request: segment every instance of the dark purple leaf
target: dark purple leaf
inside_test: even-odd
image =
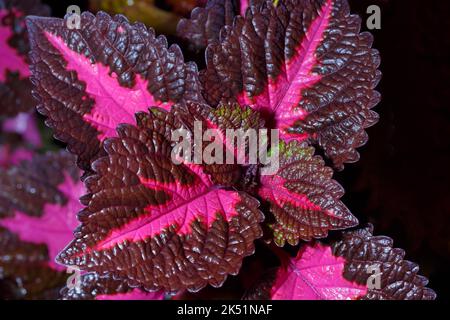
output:
[[[82,29],[68,29],[64,19],[31,17],[27,21],[30,34],[32,67],[32,79],[36,87],[35,91],[40,103],[37,109],[48,118],[46,123],[55,130],[55,137],[67,143],[70,151],[79,156],[78,163],[82,169],[90,170],[91,161],[105,154],[101,146],[106,138],[116,136],[116,126],[120,123],[135,124],[134,114],[139,111],[145,111],[150,107],[157,106],[168,109],[175,103],[182,103],[188,100],[201,101],[195,63],[184,63],[180,48],[175,45],[168,47],[166,38],[155,36],[154,31],[139,23],[131,24],[122,16],[111,17],[101,11],[97,16],[85,12],[81,16]]]
[[[206,51],[207,67],[201,78],[208,103],[215,106],[222,102],[238,102],[242,105],[249,105],[263,113],[269,126],[280,129],[282,137],[287,140],[293,139],[318,144],[333,161],[336,167],[343,168],[343,163],[358,161],[358,154],[355,149],[366,142],[367,136],[364,129],[374,124],[378,119],[377,114],[370,110],[379,102],[380,94],[374,90],[382,75],[377,69],[380,62],[378,51],[371,49],[373,38],[368,32],[360,33],[361,18],[350,14],[347,0],[281,0],[275,8],[271,0],[251,5],[245,17],[237,17],[232,27],[226,27],[222,33],[220,42],[211,44]]]
[[[433,290],[426,287],[428,281],[425,277],[418,275],[419,268],[416,264],[404,259],[404,251],[393,247],[393,240],[384,236],[372,236],[373,229],[371,225],[367,228],[342,233],[339,239],[333,241],[329,244],[314,243],[303,245],[296,258],[281,257],[282,265],[276,270],[268,272],[255,286],[248,291],[245,298],[252,299],[338,300],[345,299],[386,300],[433,300],[436,296]],[[375,279],[377,275],[380,280],[378,289]]]
[[[100,275],[126,280],[130,287],[141,286],[150,291],[162,289],[171,292],[187,289],[195,292],[209,284],[216,287],[221,286],[229,274],[238,274],[243,258],[254,253],[254,240],[262,236],[260,224],[264,217],[258,209],[259,202],[244,193],[221,188],[213,183],[200,165],[184,163],[176,165],[172,162],[171,155],[173,144],[170,140],[172,130],[186,128],[173,111],[169,113],[161,109],[150,109],[150,113],[137,113],[137,127],[123,124],[118,127],[118,137],[105,140],[105,148],[108,155],[93,163],[95,174],[87,178],[85,182],[89,193],[82,201],[87,207],[77,215],[82,225],[75,231],[75,239],[60,255],[58,260],[67,265],[80,267],[83,271],[93,271]]]
[[[327,236],[329,230],[335,230],[348,228],[357,225],[358,221],[340,200],[344,193],[343,189],[336,181],[332,180],[333,170],[325,166],[321,156],[314,156],[314,148],[294,141],[287,143],[281,141],[279,149],[279,171],[273,175],[261,176],[260,181],[259,196],[270,203],[270,210],[274,217],[275,222],[269,226],[273,231],[274,242],[279,246],[284,246],[286,240],[290,245],[297,245],[300,239],[308,241],[314,238],[322,238]]]

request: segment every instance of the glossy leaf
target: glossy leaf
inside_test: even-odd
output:
[[[30,34],[33,81],[36,86],[36,94],[40,101],[38,110],[48,118],[47,123],[55,132],[55,137],[67,143],[70,151],[79,156],[78,161],[82,169],[89,170],[91,161],[104,154],[101,145],[105,139],[116,135],[115,128],[120,123],[135,124],[134,113],[156,106],[168,109],[175,103],[182,103],[187,100],[201,101],[195,64],[184,63],[182,53],[178,46],[168,46],[166,38],[155,36],[154,31],[139,23],[131,24],[122,16],[111,17],[101,12],[94,16],[89,13],[82,13],[80,22],[83,27],[79,30],[67,28],[65,19],[30,17],[27,22]]]
[[[279,128],[284,139],[289,140],[307,141],[319,145],[338,168],[342,168],[344,163],[358,161],[358,154],[354,149],[366,143],[367,135],[363,130],[377,122],[377,114],[370,110],[378,103],[380,96],[374,89],[380,80],[381,74],[377,69],[380,62],[378,51],[371,49],[373,38],[368,32],[360,33],[361,18],[350,14],[347,0],[284,0],[275,5],[270,1],[252,4],[244,18],[237,18],[232,27],[226,28],[222,34],[220,43],[211,44],[206,51],[207,67],[201,76],[207,102],[214,106],[222,102],[239,102],[242,106],[247,104],[264,113],[268,124],[274,128]]]
[[[404,250],[392,248],[393,242],[389,237],[372,235],[372,225],[367,228],[342,233],[340,239],[334,240],[329,244],[315,243],[303,245],[295,259],[282,255],[282,266],[275,271],[269,273],[250,289],[245,298],[250,299],[261,299],[333,300],[352,299],[377,300],[430,300],[435,299],[436,295],[433,290],[426,288],[428,281],[425,277],[418,275],[419,269],[417,265],[404,259]],[[379,288],[374,277],[380,277]]]
[[[75,238],[57,259],[67,265],[75,265],[86,271],[93,271],[101,275],[126,280],[129,286],[141,286],[150,291],[161,289],[171,292],[186,289],[196,292],[208,284],[217,287],[222,285],[228,274],[237,274],[244,257],[254,253],[253,241],[262,235],[260,224],[264,217],[258,210],[259,202],[244,193],[225,189],[213,184],[201,165],[183,163],[175,166],[171,158],[172,144],[170,137],[173,129],[186,128],[174,112],[168,113],[161,109],[151,109],[149,113],[137,113],[137,126],[125,125],[118,126],[118,137],[106,140],[105,147],[108,156],[98,160],[92,165],[96,173],[85,180],[89,194],[82,199],[87,208],[78,214],[81,225],[75,232]]]
[[[322,238],[327,236],[328,231],[348,228],[357,225],[358,221],[340,200],[344,193],[343,189],[336,181],[332,180],[333,170],[325,166],[321,156],[314,156],[314,148],[303,145],[295,141],[289,143],[281,142],[279,151],[280,156],[278,173],[271,175],[261,176],[260,181],[259,196],[270,204],[270,210],[274,217],[275,222],[269,226],[273,231],[274,242],[279,246],[284,246],[286,240],[290,245],[297,245],[300,239],[308,241],[314,238]]]
[[[433,300],[436,296],[435,292],[431,289],[426,287],[428,283],[428,279],[418,274],[419,270],[418,265],[408,260],[404,260],[405,254],[404,250],[393,247],[393,240],[385,236],[373,236],[373,226],[369,225],[367,228],[343,233],[342,240],[336,242],[332,244],[333,255],[345,258],[346,263],[344,271],[344,277],[349,280],[360,284],[364,284],[368,282],[368,278],[374,274],[374,272],[369,272],[369,267],[379,267],[381,278],[381,289],[372,288],[368,290],[367,294],[361,298],[369,300]]]

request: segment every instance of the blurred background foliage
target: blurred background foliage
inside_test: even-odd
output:
[[[167,0],[163,1],[159,0],[91,0],[89,3],[89,8],[93,11],[102,10],[111,13],[118,13],[123,14],[128,17],[131,21],[137,21],[142,22],[149,26],[153,27],[158,33],[162,33],[168,35],[174,35],[176,31],[176,27],[180,18],[185,17],[189,17],[191,10],[196,7],[205,5],[206,0]]]

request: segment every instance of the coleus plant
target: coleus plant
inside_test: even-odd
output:
[[[381,98],[375,88],[380,79],[378,52],[372,48],[372,35],[360,31],[361,19],[351,14],[346,0],[212,1],[203,8],[195,9],[190,20],[181,21],[177,32],[197,50],[206,47],[206,67],[198,73],[196,64],[184,61],[182,50],[140,23],[131,23],[123,16],[83,13],[79,29],[68,29],[65,19],[29,17],[27,23],[31,46],[31,71],[39,111],[48,118],[46,123],[77,157],[78,166],[84,171],[83,180],[87,193],[83,196],[73,239],[55,258],[58,263],[83,269],[82,285],[76,289],[67,288],[61,293],[67,298],[143,297],[156,298],[186,290],[196,292],[207,286],[221,287],[229,275],[238,275],[245,257],[254,254],[254,241],[272,242],[282,266],[270,271],[248,291],[246,298],[301,299],[434,299],[435,295],[414,264],[403,259],[403,250],[393,249],[390,238],[373,236],[371,227],[344,232],[338,230],[355,227],[359,223],[341,201],[344,189],[332,178],[333,172],[313,147],[320,149],[337,170],[347,163],[357,161],[359,156],[355,149],[368,141],[364,129],[376,123],[378,116],[371,110]],[[181,128],[192,131],[194,121],[201,121],[205,128],[215,128],[222,132],[236,128],[279,129],[282,140],[279,145],[280,165],[275,175],[261,175],[262,165],[229,165],[183,162],[179,165],[172,162],[172,133]],[[381,271],[380,287],[368,287],[368,268],[374,265]],[[289,256],[286,246],[298,247],[297,256]],[[228,140],[220,141],[228,148]]]

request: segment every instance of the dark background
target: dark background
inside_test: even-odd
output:
[[[361,222],[372,222],[375,226],[375,233],[391,236],[395,241],[395,246],[406,250],[406,258],[419,264],[422,274],[430,279],[430,287],[437,292],[439,300],[449,300],[450,242],[449,238],[450,196],[449,188],[450,176],[450,68],[450,0],[349,0],[353,12],[363,17],[363,22],[367,18],[366,9],[371,4],[380,5],[382,13],[382,29],[372,31],[375,39],[374,47],[381,52],[383,78],[378,88],[382,94],[383,100],[375,109],[380,115],[380,122],[368,131],[370,139],[367,145],[359,150],[362,158],[358,163],[346,165],[346,169],[335,177],[346,189],[344,201]],[[64,17],[67,6],[78,3],[84,11],[87,1],[66,1],[46,1],[52,8],[54,16]]]

